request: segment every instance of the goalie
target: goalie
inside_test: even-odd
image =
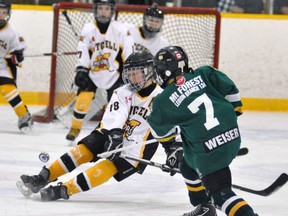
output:
[[[8,1],[0,0],[0,36],[1,40],[0,47],[0,91],[5,100],[9,103],[14,110],[18,118],[18,127],[20,131],[24,133],[29,132],[33,124],[31,115],[29,112],[27,106],[23,102],[19,94],[16,83],[17,79],[17,67],[21,67],[24,59],[23,52],[26,47],[25,42],[22,36],[16,31],[14,26],[8,22],[10,18],[11,12],[11,5]]]
[[[122,153],[128,156],[143,158],[149,160],[151,159],[158,147],[158,141],[145,146],[141,145],[144,141],[152,139],[149,127],[146,119],[150,112],[149,106],[153,99],[163,90],[151,80],[154,72],[153,59],[153,55],[144,50],[130,55],[125,63],[122,77],[125,85],[115,90],[112,96],[99,127],[86,137],[77,143],[78,145],[63,155],[48,167],[43,167],[39,175],[21,175],[21,181],[18,185],[21,192],[25,195],[27,194],[40,192],[42,200],[47,201],[56,200],[61,198],[66,199],[75,194],[89,190],[107,181],[113,176],[118,182],[137,172],[142,174],[146,166],[133,161],[121,158]],[[68,181],[54,186],[44,187],[50,183],[57,180],[57,178],[76,169],[80,165],[89,162],[96,163],[92,167]],[[132,145],[136,142],[140,143],[128,150],[113,154],[106,159],[100,161],[97,155],[104,152]]]

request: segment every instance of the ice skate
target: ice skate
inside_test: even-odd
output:
[[[67,193],[67,187],[62,184],[63,183],[58,183],[58,185],[54,186],[49,186],[48,188],[44,188],[40,190],[41,200],[44,201],[52,201],[57,200],[62,198],[67,200],[68,198],[69,200],[69,195]]]
[[[16,182],[16,184],[19,190],[25,197],[29,197],[30,196],[34,193],[38,193],[39,192],[41,188],[45,187],[49,182],[49,178],[50,172],[46,167],[43,167],[43,168],[39,174],[40,175],[27,176],[29,175],[22,175],[20,178],[22,179]]]
[[[28,111],[24,116],[20,117],[19,116],[18,123],[18,127],[22,133],[27,133],[31,131],[32,129],[33,121],[30,113]]]
[[[75,140],[78,136],[80,132],[80,129],[77,129],[71,128],[69,132],[66,136],[66,139],[71,142],[74,142]]]
[[[196,209],[190,212],[182,214],[184,215],[182,216],[217,216],[216,210],[214,206],[212,204],[208,203],[206,204],[201,204],[197,205]]]

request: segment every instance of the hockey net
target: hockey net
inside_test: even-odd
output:
[[[54,14],[53,35],[53,43],[52,52],[60,54],[52,56],[50,87],[48,107],[42,113],[34,114],[33,120],[39,122],[50,122],[56,118],[58,119],[68,127],[72,118],[77,89],[73,84],[75,75],[75,65],[77,61],[76,49],[77,50],[78,37],[84,24],[94,20],[92,4],[74,3],[63,2],[53,5]],[[165,12],[164,22],[161,33],[166,37],[171,45],[177,45],[182,46],[189,56],[189,60],[190,66],[194,69],[204,65],[209,65],[217,68],[218,66],[220,31],[220,14],[217,10],[204,8],[196,8],[158,7]],[[118,4],[116,8],[115,19],[124,22],[128,22],[137,25],[142,25],[143,19],[143,12],[148,6]],[[84,120],[87,121],[99,111],[106,102],[106,91],[102,89],[98,89],[91,107]],[[60,53],[69,53],[63,55]]]

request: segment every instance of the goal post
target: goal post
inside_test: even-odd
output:
[[[221,16],[217,10],[210,8],[170,7],[159,7],[164,13],[164,22],[160,34],[167,38],[171,45],[177,45],[183,47],[189,58],[189,65],[194,69],[204,65],[209,65],[218,68]],[[75,66],[77,62],[77,54],[73,55],[51,55],[51,73],[50,78],[49,101],[47,107],[41,112],[33,115],[33,120],[37,122],[43,122],[50,123],[54,118],[59,118],[69,111],[69,117],[71,122],[73,110],[73,103],[76,97],[77,89],[74,84],[75,70]],[[53,30],[52,53],[77,52],[78,37],[85,23],[95,20],[93,14],[92,5],[87,3],[78,3],[63,2],[53,5],[54,20],[53,21]],[[148,6],[119,4],[116,7],[115,19],[124,22],[132,23],[136,25],[142,25],[143,19],[143,13]],[[91,107],[95,106],[100,110],[106,102],[106,91],[102,89],[98,89]],[[71,22],[70,25],[66,18],[63,14],[64,10]],[[87,113],[87,119],[93,117]]]

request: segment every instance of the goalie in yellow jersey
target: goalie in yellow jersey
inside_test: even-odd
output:
[[[153,55],[147,51],[143,50],[132,54],[128,57],[125,63],[122,77],[125,85],[115,90],[112,96],[99,127],[79,142],[78,145],[52,163],[49,167],[43,167],[40,174],[31,176],[23,174],[17,184],[20,191],[26,196],[36,193],[40,191],[41,199],[45,201],[57,200],[61,198],[68,199],[71,195],[89,190],[107,181],[113,176],[118,182],[137,172],[142,174],[146,166],[133,161],[120,158],[122,154],[132,157],[144,158],[150,160],[156,151],[159,142],[153,142],[148,145],[140,145],[145,141],[152,139],[149,126],[146,120],[150,112],[149,106],[153,100],[162,90],[158,84],[153,83],[152,76],[154,72],[153,59]],[[92,167],[66,182],[44,188],[48,184],[57,180],[57,178],[76,169],[80,165],[89,162],[95,163]],[[107,159],[101,160],[97,155],[104,152],[123,147],[127,147],[133,145],[133,147],[111,155]]]
[[[5,100],[11,105],[19,119],[18,120],[18,127],[21,132],[25,133],[30,131],[33,123],[31,116],[26,106],[23,102],[20,96],[18,91],[16,82],[17,76],[17,67],[21,67],[24,59],[23,52],[26,47],[23,37],[19,35],[15,28],[12,24],[8,22],[10,18],[11,12],[11,5],[9,1],[5,0],[0,0],[0,60],[0,91]]]

